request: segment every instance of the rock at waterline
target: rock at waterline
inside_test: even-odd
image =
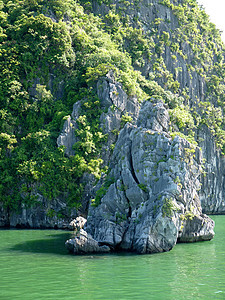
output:
[[[87,232],[82,229],[81,229],[79,233],[75,238],[67,240],[65,244],[67,249],[72,253],[77,254],[99,253],[105,253],[110,252],[110,248],[107,246],[106,245],[100,246],[97,241],[92,238]]]
[[[96,252],[88,246],[93,243],[94,246],[105,245],[111,249],[131,251],[142,254],[170,251],[178,241],[188,242],[213,239],[214,233],[214,222],[208,217],[202,213],[201,205],[198,194],[200,187],[199,178],[202,170],[201,163],[202,157],[200,149],[181,137],[172,137],[168,131],[169,114],[161,101],[153,103],[147,101],[142,105],[136,125],[127,124],[121,132],[116,144],[110,166],[111,171],[105,181],[110,180],[110,185],[106,188],[105,193],[97,207],[90,206],[87,222],[85,226],[86,233],[70,241],[71,248],[68,249],[75,253],[81,253],[82,246],[85,250],[83,253]]]

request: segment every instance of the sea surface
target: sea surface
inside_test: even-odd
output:
[[[18,299],[25,300],[75,299],[79,300],[110,299],[120,300],[135,299],[157,299],[162,300],[173,299],[225,299],[225,216],[212,216],[216,223],[215,230],[215,238],[211,241],[188,244],[177,244],[170,252],[151,255],[117,254],[77,256],[68,254],[64,246],[65,241],[73,234],[67,231],[55,230],[0,230],[0,300],[14,300]]]

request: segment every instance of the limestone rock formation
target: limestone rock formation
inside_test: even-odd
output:
[[[214,222],[209,217],[204,214],[203,214],[199,216],[191,216],[187,217],[185,221],[185,225],[183,230],[183,234],[179,237],[179,241],[182,242],[193,242],[200,241],[209,240],[213,237],[214,233],[213,232]]]
[[[128,97],[122,88],[121,83],[116,82],[114,77],[113,72],[109,72],[106,77],[100,78],[97,84],[97,93],[100,100],[103,111],[100,117],[100,126],[102,129],[103,133],[108,135],[107,141],[102,145],[101,156],[105,166],[109,164],[110,159],[112,155],[112,151],[109,150],[111,145],[116,142],[121,126],[121,120],[124,114],[127,114],[136,122],[139,112],[140,106],[136,96]],[[66,205],[62,200],[56,199],[51,203],[50,207],[42,195],[38,194],[37,201],[37,205],[31,208],[21,207],[20,211],[13,213],[7,218],[7,212],[0,212],[1,219],[0,217],[0,226],[3,227],[7,226],[33,228],[70,228],[69,224],[72,219],[77,217],[78,213],[75,209],[70,213],[66,210]],[[64,146],[66,156],[74,155],[73,145],[79,140],[74,133],[77,128],[76,120],[79,118],[81,110],[82,100],[77,102],[73,106],[73,110],[70,116],[69,115],[65,122],[62,131],[57,140],[57,146]],[[96,180],[93,174],[84,173],[82,181],[85,185],[82,202],[82,213],[87,213],[89,201],[93,194],[93,187]],[[61,215],[61,211],[63,211],[67,217],[60,218],[56,215]]]
[[[91,83],[90,88],[97,94],[101,104],[102,113],[99,120],[102,131],[108,138],[96,152],[96,157],[103,160],[103,167],[110,166],[108,177],[102,177],[95,187],[96,179],[93,174],[85,173],[82,178],[75,179],[84,185],[82,204],[82,215],[88,214],[87,230],[97,242],[108,245],[113,249],[126,249],[143,253],[169,250],[178,241],[192,241],[210,239],[213,235],[213,222],[202,213],[225,214],[225,160],[216,146],[215,135],[207,122],[202,117],[201,102],[208,110],[207,103],[223,110],[223,97],[211,95],[207,85],[207,80],[223,71],[224,53],[223,46],[212,43],[214,36],[206,31],[207,17],[203,23],[191,22],[197,15],[192,10],[193,1],[172,0],[168,1],[161,0],[125,1],[113,0],[110,6],[104,1],[92,1],[93,13],[101,16],[105,33],[110,29],[118,33],[112,34],[112,40],[122,39],[118,45],[132,62],[132,67],[140,72],[137,84],[151,97],[157,88],[163,90],[162,97],[168,105],[172,106],[166,95],[171,95],[175,98],[184,98],[181,102],[177,101],[177,107],[186,107],[192,111],[191,117],[195,116],[193,134],[202,152],[181,137],[175,137],[170,134],[168,109],[165,103],[153,99],[141,105],[135,95],[128,95],[123,89],[122,84],[116,81],[113,71],[98,79],[97,83]],[[36,192],[32,182],[32,196],[37,196],[37,202],[27,207],[18,203],[18,212],[10,213],[0,206],[0,226],[16,226],[42,228],[66,228],[70,221],[79,214],[76,210],[69,212],[63,195],[48,202],[40,192]],[[73,104],[73,111],[64,124],[63,129],[57,140],[57,145],[65,148],[65,155],[69,157],[75,154],[73,146],[79,140],[75,134],[83,99]],[[48,85],[55,100],[63,98],[66,91],[66,80],[51,71],[48,77]],[[108,27],[106,14],[110,11],[111,16],[115,13],[119,23]],[[37,85],[42,81],[38,78],[34,79],[33,84],[29,89],[29,95],[35,98]],[[87,85],[88,92],[89,79],[80,86],[70,87],[72,94]],[[69,15],[64,15],[65,25],[68,29],[71,21]],[[96,59],[93,69],[102,64],[101,60]],[[86,65],[79,76],[87,76]],[[95,201],[88,211],[89,201],[95,197]],[[192,25],[199,32],[197,37],[192,31]],[[27,181],[24,171],[20,184]],[[124,120],[131,118],[132,122],[124,126]],[[118,76],[123,83],[126,77],[121,74]],[[18,126],[20,140],[23,129]],[[50,18],[56,23],[57,18],[50,14]],[[185,17],[185,7],[191,12]],[[120,60],[115,67],[120,72]],[[199,51],[199,40],[204,51]],[[130,82],[128,77],[127,86],[136,84]],[[223,91],[223,83],[217,91]],[[206,160],[202,171],[202,159]],[[107,69],[112,65],[103,63]],[[214,71],[214,66],[222,68]],[[76,69],[70,74],[78,74]],[[126,28],[121,27],[125,20]],[[40,166],[42,158],[40,154]],[[35,179],[36,184],[40,183]]]
[[[175,6],[181,4],[182,8],[182,1],[172,0],[168,1],[150,0],[144,0],[135,5],[130,1],[130,5],[121,3],[119,0],[113,0],[116,10],[122,10],[130,17],[130,21],[132,21],[135,28],[137,18],[142,25],[143,31],[147,37],[152,34],[153,35],[156,30],[159,37],[166,32],[170,34],[180,30],[181,25],[180,21],[172,9],[162,3],[164,2],[171,3],[171,6]],[[180,46],[184,55],[176,54],[176,60],[174,61],[171,56],[173,55],[171,48],[167,44],[164,52],[160,53],[167,68],[176,78],[179,81],[181,89],[188,88],[190,96],[193,100],[197,97],[202,100],[206,91],[206,83],[204,79],[201,75],[194,71],[190,74],[188,71],[188,65],[191,64],[194,56],[190,41],[184,39],[180,41]],[[93,6],[93,10],[96,15],[107,15],[111,9],[109,5],[103,2],[94,1]],[[140,70],[143,75],[147,77],[152,73],[152,61],[145,59],[141,66],[134,63],[134,68]],[[154,26],[154,20],[162,20],[157,23],[156,28]],[[181,68],[181,71],[177,73],[175,68]],[[160,83],[163,84],[163,76]]]
[[[196,135],[199,141],[199,145],[202,149],[203,158],[206,160],[205,165],[205,175],[200,178],[202,186],[200,194],[200,199],[202,204],[202,208],[205,213],[216,214],[225,214],[225,176],[224,169],[225,165],[224,157],[217,148],[213,135],[205,125],[197,130]],[[183,30],[185,26],[180,21],[178,16],[171,7],[178,5],[183,6],[183,1],[169,0],[171,1],[145,0],[140,2],[136,5],[123,4],[117,0],[113,1],[116,10],[123,10],[126,15],[130,16],[131,22],[138,19],[140,23],[145,36],[147,37],[156,31],[158,36],[162,37],[165,32],[170,35]],[[180,89],[186,89],[191,101],[187,104],[198,110],[196,106],[196,98],[200,101],[208,101],[206,96],[208,92],[206,79],[202,76],[201,72],[196,72],[195,68],[189,71],[189,67],[196,58],[193,48],[191,40],[183,38],[179,42],[179,48],[182,55],[173,51],[169,45],[165,45],[165,49],[160,55],[163,59],[167,70],[174,76],[179,83]],[[141,65],[134,64],[134,68],[140,71],[144,76],[148,77],[152,71],[152,60],[145,59]],[[109,13],[110,9],[109,5],[102,2],[101,3],[94,1],[93,6],[94,14],[103,16]],[[216,54],[212,60],[213,65],[218,63]],[[156,28],[153,28],[154,20],[162,20],[157,23]],[[163,86],[163,76],[157,81]],[[175,53],[176,59],[172,59]],[[170,3],[168,6],[164,3]],[[181,71],[177,72],[178,68]]]
[[[102,145],[101,152],[101,156],[104,166],[108,166],[112,155],[111,147],[117,140],[119,131],[120,131],[122,124],[121,120],[125,114],[131,117],[134,123],[135,123],[138,117],[140,106],[136,96],[129,97],[124,91],[121,84],[115,80],[113,72],[111,70],[106,76],[99,79],[97,83],[97,94],[101,103],[102,113],[100,117],[100,127],[103,133],[107,135],[107,140]],[[75,130],[77,127],[76,121],[80,115],[82,100],[74,104],[72,113],[65,122],[61,133],[57,140],[58,146],[65,146],[65,154],[69,156],[74,154],[73,146],[78,140],[75,134]],[[93,175],[85,173],[82,180],[85,186],[82,202],[82,213],[87,213],[89,203],[90,199],[93,195],[93,187],[95,182],[95,178]]]
[[[168,251],[179,241],[187,241],[210,240],[214,235],[213,228],[215,223],[202,212],[201,205],[198,194],[200,187],[199,178],[202,170],[201,165],[202,156],[199,148],[192,145],[184,139],[177,136],[173,139],[168,132],[169,114],[163,103],[159,101],[151,102],[146,101],[140,110],[136,125],[128,124],[121,131],[115,147],[110,166],[111,171],[103,182],[111,182],[110,186],[102,184],[105,191],[101,201],[90,207],[85,231],[97,242],[101,245],[106,245],[115,251],[120,249],[142,253],[150,253]],[[74,239],[73,245],[79,244],[78,240]]]

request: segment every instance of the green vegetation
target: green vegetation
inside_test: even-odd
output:
[[[148,188],[147,188],[146,184],[138,184],[138,187],[145,192],[148,192]]]
[[[177,209],[176,208],[173,203],[173,199],[172,198],[168,198],[166,196],[163,200],[162,211],[163,217],[171,217],[173,216],[173,212]]]
[[[182,221],[186,220],[190,219],[188,220],[193,220],[193,219],[195,216],[193,212],[189,211],[188,210],[185,214],[180,216],[180,220]]]
[[[38,202],[35,195],[41,194],[50,202],[56,198],[66,200],[69,207],[79,207],[83,189],[82,175],[86,172],[93,174],[97,180],[104,171],[101,158],[101,146],[107,139],[99,127],[99,118],[102,112],[101,104],[96,94],[96,80],[112,70],[117,81],[121,82],[126,93],[131,96],[137,96],[140,101],[153,98],[162,99],[170,109],[172,135],[180,134],[196,146],[197,138],[197,130],[202,126],[207,126],[215,138],[218,147],[225,155],[225,132],[224,105],[225,77],[224,46],[214,25],[209,20],[203,9],[198,7],[195,0],[174,1],[164,0],[158,1],[159,5],[168,7],[175,16],[179,25],[173,32],[169,27],[170,20],[156,17],[151,22],[149,31],[145,31],[145,26],[138,17],[139,1],[130,2],[121,0],[118,7],[111,1],[97,1],[98,4],[106,4],[109,9],[104,16],[94,16],[92,5],[89,1],[61,0],[28,0],[20,1],[0,0],[0,181],[0,200],[8,211],[15,210],[23,204],[30,206]],[[56,141],[64,122],[71,113],[73,104],[81,100],[81,109],[75,133],[78,141],[74,146],[74,156],[66,156],[64,147],[57,147]],[[198,74],[200,80],[205,88],[205,95],[200,99],[191,92],[194,74]],[[95,205],[99,204],[111,181],[106,181],[95,197]],[[190,86],[183,87],[180,78],[181,73],[186,71]],[[121,127],[132,121],[132,117],[125,112],[121,119]],[[170,54],[172,67],[167,67],[165,56]],[[134,12],[135,18],[126,13],[128,8]],[[145,191],[146,186],[138,186]],[[117,136],[118,130],[112,131]],[[185,51],[188,47],[189,57]],[[186,69],[181,68],[182,63]]]
[[[126,123],[128,122],[132,123],[133,120],[131,116],[126,112],[123,116],[122,114],[121,121],[121,127],[123,128]]]
[[[138,73],[131,67],[131,59],[127,53],[119,50],[117,43],[111,39],[110,35],[104,31],[101,19],[92,14],[86,15],[81,5],[72,0],[63,1],[59,0],[44,1],[40,0],[12,1],[0,1],[0,64],[1,68],[0,81],[0,200],[9,211],[19,208],[22,203],[29,206],[36,203],[36,194],[40,192],[49,202],[56,198],[66,200],[69,206],[79,207],[83,189],[83,185],[80,180],[84,172],[90,172],[98,179],[102,171],[100,153],[102,142],[107,139],[99,128],[99,117],[101,113],[100,103],[93,88],[98,77],[106,74],[109,70],[113,69],[129,94],[143,94],[137,82]],[[77,122],[76,134],[78,141],[74,146],[75,155],[70,157],[65,156],[63,148],[56,145],[56,139],[60,132],[63,123],[72,110],[72,105],[78,100],[82,100],[81,112]],[[131,121],[130,117],[125,115],[124,122]]]

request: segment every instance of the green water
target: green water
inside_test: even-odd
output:
[[[65,299],[125,299],[215,299],[225,299],[225,216],[214,216],[216,236],[212,241],[192,244],[177,244],[171,252],[152,255],[132,255],[124,254],[84,256],[69,256],[64,248],[64,241],[71,236],[71,232],[43,230],[0,230],[0,300],[28,299],[32,300]]]

